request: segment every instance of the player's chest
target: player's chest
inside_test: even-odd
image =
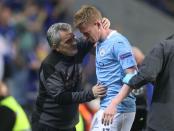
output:
[[[117,60],[115,56],[114,58],[113,52],[114,54],[112,46],[102,47],[103,46],[100,47],[96,49],[96,65],[97,67],[108,66],[116,62]]]

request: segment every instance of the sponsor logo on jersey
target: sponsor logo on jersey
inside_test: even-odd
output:
[[[132,56],[132,54],[133,53],[130,52],[120,55],[120,59],[123,60],[124,59]]]

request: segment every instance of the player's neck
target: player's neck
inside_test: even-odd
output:
[[[112,29],[104,29],[101,34],[101,40],[102,40],[106,39],[109,34],[110,34],[111,30]]]

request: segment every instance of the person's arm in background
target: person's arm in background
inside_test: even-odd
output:
[[[124,76],[123,83],[125,83],[122,87],[120,91],[115,98],[111,101],[110,108],[110,114],[108,111],[107,117],[104,118],[103,121],[105,124],[109,124],[112,123],[113,118],[113,114],[117,113],[116,112],[115,107],[125,99],[134,88],[136,89],[141,87],[149,82],[151,82],[155,81],[156,78],[159,73],[161,72],[164,58],[163,59],[164,54],[163,47],[164,49],[164,45],[162,44],[158,44],[160,45],[156,45],[152,50],[145,58],[141,67],[140,68],[139,72],[136,74],[132,74],[128,73],[125,77]]]
[[[144,53],[138,48],[134,46],[133,48],[132,46],[132,49],[135,59],[137,63],[138,69],[142,64],[142,63],[145,57]]]

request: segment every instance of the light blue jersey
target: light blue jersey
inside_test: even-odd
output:
[[[110,103],[113,98],[117,95],[123,85],[122,80],[125,75],[124,70],[130,67],[136,66],[136,62],[134,56],[133,57],[131,46],[126,38],[119,33],[115,31],[112,31],[104,41],[97,43],[96,52],[96,73],[99,84],[100,83],[106,87],[107,89],[107,95],[101,99],[100,106],[101,109],[105,109]],[[117,110],[117,112],[121,113],[130,112],[135,112],[136,108],[135,103],[135,98],[131,93],[122,103],[118,105]]]

